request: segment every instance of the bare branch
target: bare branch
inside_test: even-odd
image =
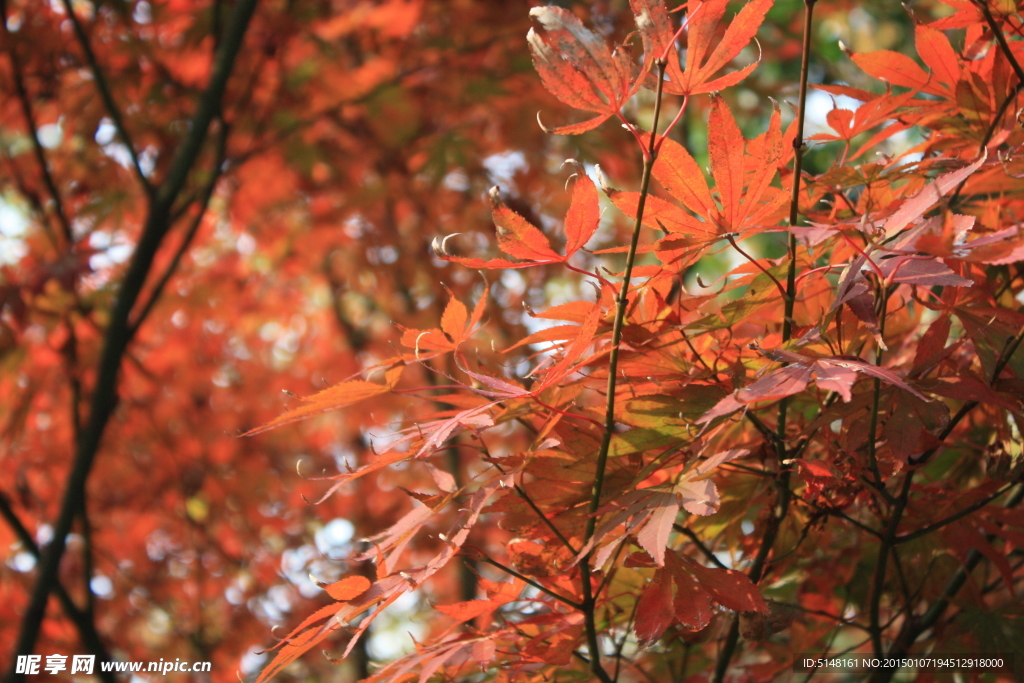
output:
[[[228,126],[222,122],[218,137],[216,158],[212,172],[212,176],[203,189],[202,194],[198,200],[198,211],[183,238],[165,271],[154,285],[148,298],[132,322],[129,334],[132,338],[148,316],[159,299],[171,278],[177,270],[183,257],[188,250],[204,219],[222,172],[226,154],[226,143],[228,132]]]
[[[106,79],[91,46],[80,20],[75,13],[71,0],[63,0],[63,4],[93,77],[107,113],[110,117],[121,140],[129,152],[133,167],[141,184],[148,195],[152,197],[153,187],[143,170],[137,151],[125,126],[120,111],[114,99]]]

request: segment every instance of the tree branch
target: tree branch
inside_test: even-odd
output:
[[[114,99],[106,79],[95,55],[91,48],[89,40],[80,21],[75,13],[71,0],[63,0],[63,5],[74,30],[76,37],[84,55],[107,113],[110,117],[121,140],[129,152],[133,167],[141,184],[149,197],[153,196],[153,187],[143,170],[137,152],[124,124],[120,111]]]
[[[148,316],[159,299],[169,281],[178,268],[183,257],[188,250],[203,221],[221,175],[226,155],[226,142],[228,134],[228,127],[222,120],[221,129],[218,135],[217,154],[211,178],[198,200],[199,209],[170,262],[165,271],[154,285],[148,298],[131,324],[130,336],[133,337]]]
[[[658,71],[658,80],[652,128],[648,146],[644,151],[643,170],[636,217],[616,306],[609,358],[604,429],[598,455],[583,544],[589,543],[596,529],[596,512],[599,508],[610,444],[616,423],[614,414],[619,348],[628,300],[630,281],[641,230],[646,201],[649,192],[653,166],[656,158],[657,127],[662,101],[666,63],[664,59],[657,59],[656,64]],[[594,615],[595,599],[592,592],[590,564],[592,551],[580,560],[581,578],[584,598],[583,605],[588,646],[591,656],[591,673],[604,683],[611,683],[612,679],[600,663],[600,649]]]
[[[907,471],[899,496],[896,499],[889,524],[883,534],[875,573],[873,579],[869,610],[870,627],[875,655],[880,658],[886,654],[882,640],[883,628],[880,624],[880,603],[886,577],[888,557],[897,541],[897,531],[908,503],[913,479],[917,469]],[[980,403],[976,401],[969,401],[962,406],[937,437],[938,444],[924,453],[910,464],[920,465],[928,461],[938,450],[962,419]],[[994,385],[1024,338],[1024,325],[1016,335],[1008,339],[994,366],[990,384]]]
[[[869,421],[867,447],[868,465],[874,479],[875,488],[885,495],[886,491],[876,459],[878,414],[881,392],[881,380],[877,376],[873,380],[873,388],[871,410]],[[881,368],[883,356],[882,342],[884,338],[889,289],[884,280],[880,287],[881,293],[878,316],[878,330],[879,340],[875,353],[875,365]]]
[[[200,100],[188,134],[177,150],[167,178],[155,192],[140,239],[119,290],[106,332],[88,419],[78,443],[58,517],[54,524],[54,538],[42,556],[37,580],[23,618],[20,635],[14,650],[14,656],[32,654],[44,617],[49,594],[56,583],[60,561],[66,547],[66,538],[83,501],[87,482],[107,424],[118,402],[118,380],[121,363],[133,331],[129,324],[129,318],[151,268],[154,258],[169,227],[168,211],[184,186],[189,171],[198,157],[210,125],[220,106],[228,80],[258,0],[240,0],[234,10],[220,50],[216,55],[212,77]],[[12,662],[9,681],[20,683],[26,675],[16,673]]]
[[[1004,55],[1007,59],[1017,77],[1019,82],[1024,82],[1024,70],[1016,58],[1007,42],[1005,37],[995,20],[985,0],[978,0],[977,4],[994,35]]]
[[[63,203],[47,162],[45,151],[39,138],[30,96],[25,85],[21,64],[16,51],[16,41],[7,28],[6,4],[4,2],[0,29],[8,46],[8,53],[11,60],[14,85],[31,140],[34,154],[38,163],[44,184],[54,203],[54,211],[63,236],[69,249],[74,241],[70,223],[64,209]],[[56,247],[56,241],[44,219],[44,228]]]
[[[241,0],[233,11],[229,26],[225,33],[220,49],[215,58],[213,73],[192,120],[188,135],[182,142],[173,158],[167,175],[156,193],[156,204],[169,209],[184,186],[189,172],[201,151],[209,126],[220,111],[222,98],[236,57],[239,51],[249,21],[259,0]]]

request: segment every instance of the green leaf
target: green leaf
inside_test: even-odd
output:
[[[725,391],[716,386],[704,385],[690,385],[670,395],[654,395],[627,400],[624,404],[622,412],[616,417],[620,422],[635,427],[648,429],[677,437],[686,437],[690,432],[691,426],[702,415],[713,407],[726,395]]]
[[[609,457],[616,457],[643,452],[667,446],[679,441],[679,436],[661,431],[651,429],[639,428],[615,435],[611,441],[608,453]]]

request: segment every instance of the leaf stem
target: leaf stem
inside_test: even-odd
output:
[[[656,153],[661,147],[671,132],[682,118],[687,108],[689,96],[684,96],[683,102],[680,107],[676,115],[662,134],[655,146]]]
[[[803,138],[806,115],[806,106],[813,11],[816,0],[804,0],[804,13],[799,98],[797,116],[797,132],[793,142],[794,152],[794,172],[789,219],[788,256],[789,260],[784,301],[784,316],[782,326],[782,340],[784,344],[792,338],[792,320],[795,304],[797,260],[797,241],[792,229],[798,224],[803,151],[805,144]],[[760,547],[747,574],[755,584],[761,579],[767,559],[776,540],[781,523],[788,513],[790,495],[789,484],[790,474],[784,463],[787,458],[786,438],[789,397],[784,397],[779,404],[775,443],[778,460],[776,479],[777,498],[762,539]],[[718,658],[713,678],[714,683],[723,683],[739,640],[739,620],[737,615],[733,620]]]
[[[544,408],[553,412],[564,416],[570,418],[578,419],[587,421],[595,425],[599,428],[603,426],[600,422],[592,418],[582,415],[575,414],[550,405],[541,400],[537,397],[534,397],[534,401]]]
[[[643,149],[643,169],[635,222],[618,297],[613,325],[606,394],[605,420],[601,444],[599,449],[584,538],[584,545],[593,537],[596,527],[596,513],[599,507],[610,445],[616,422],[614,412],[619,348],[627,305],[630,281],[635,259],[646,201],[649,192],[653,166],[656,158],[657,127],[662,101],[666,60],[659,59],[655,61],[658,69],[658,85],[656,95],[653,124],[647,147]],[[591,672],[604,683],[611,683],[612,679],[600,663],[600,651],[594,614],[596,603],[592,588],[590,563],[593,550],[580,560],[584,612]]]
[[[734,234],[727,234],[723,236],[732,246],[737,251],[764,274],[772,280],[788,305],[791,295],[792,287],[789,292],[774,275],[758,263],[756,259],[740,248],[734,238]]]
[[[861,256],[866,260],[880,279],[884,280],[886,276],[871,256],[862,248],[852,240],[843,232],[839,231],[840,237]]]
[[[881,388],[881,380],[876,376],[874,380],[871,411],[869,423],[867,450],[868,464],[873,477],[876,488],[881,492],[885,492],[884,485],[878,465],[876,456],[877,428]],[[883,353],[882,342],[884,338],[889,289],[884,280],[881,284],[881,294],[879,308],[879,316],[878,329],[880,341],[875,353],[875,365],[881,368]]]

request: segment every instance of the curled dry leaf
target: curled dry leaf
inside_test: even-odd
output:
[[[548,91],[568,106],[599,114],[586,122],[556,128],[550,131],[555,134],[579,134],[596,128],[617,113],[639,88],[639,71],[627,49],[620,46],[611,52],[603,39],[588,29],[569,11],[558,6],[534,7],[529,14],[539,25],[528,32],[527,39],[537,72]]]

